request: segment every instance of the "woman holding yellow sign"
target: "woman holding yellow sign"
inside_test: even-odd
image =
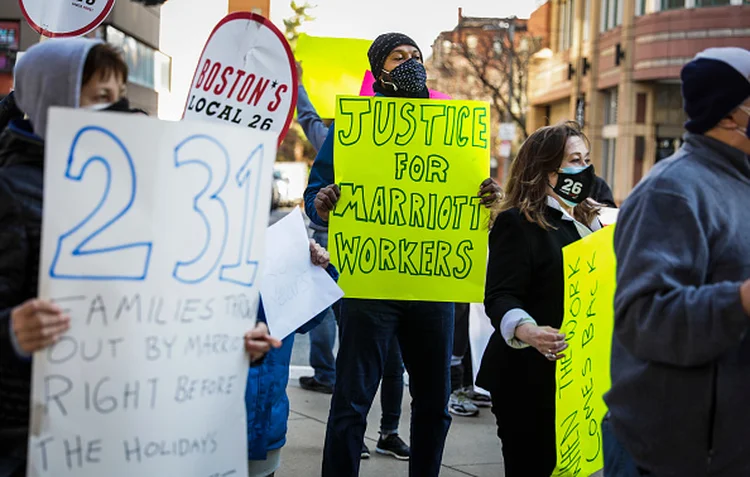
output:
[[[503,448],[506,477],[550,477],[556,464],[555,418],[555,362],[563,357],[568,344],[559,330],[563,319],[564,282],[562,248],[600,228],[596,207],[588,199],[595,177],[590,161],[587,140],[576,123],[568,122],[538,130],[525,141],[511,167],[506,196],[500,205],[489,239],[489,257],[485,297],[485,309],[495,329],[484,355],[476,384],[491,392],[493,407]]]

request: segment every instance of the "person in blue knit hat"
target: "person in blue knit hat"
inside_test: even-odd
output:
[[[698,54],[681,72],[684,109],[688,117],[683,146],[670,158],[659,163],[625,201],[619,214],[614,243],[617,260],[617,289],[615,299],[615,324],[611,363],[612,388],[604,397],[610,411],[602,426],[606,477],[737,477],[750,475],[750,332],[750,141],[750,51],[740,48],[710,48]]]

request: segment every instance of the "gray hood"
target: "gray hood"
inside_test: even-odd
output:
[[[17,105],[29,118],[35,133],[43,139],[46,134],[48,108],[56,106],[78,108],[80,104],[80,92],[85,61],[91,48],[102,41],[80,38],[70,39],[50,39],[30,47],[17,63],[15,69],[15,93]]]

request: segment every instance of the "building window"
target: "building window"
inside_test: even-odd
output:
[[[604,92],[604,124],[607,125],[617,124],[618,96],[618,88],[613,88]]]
[[[602,176],[605,181],[614,191],[615,181],[615,172],[616,138],[603,138],[602,163]]]
[[[645,136],[636,136],[635,141],[635,146],[633,166],[633,183],[634,185],[639,183],[643,176],[643,167],[645,155]]]
[[[602,0],[602,6],[600,30],[602,32],[610,30],[622,24],[623,18],[623,0]]]
[[[722,6],[726,6],[731,5],[731,0],[695,0],[696,7],[701,7]],[[747,4],[748,1],[749,0],[745,0]]]
[[[568,15],[566,28],[566,32],[568,48],[572,47],[573,40],[574,34],[575,12],[575,0],[570,0],[568,7]]]
[[[558,51],[565,51],[571,48],[572,44],[575,9],[575,5],[574,0],[568,0],[560,3],[559,14],[559,36]]]
[[[20,22],[0,22],[0,72],[12,72],[14,68],[20,40],[19,41]]]
[[[478,45],[479,40],[478,40],[477,36],[473,35],[468,35],[466,39],[466,44],[470,51],[475,51]]]
[[[636,97],[636,124],[646,124],[646,120],[647,100],[648,98],[646,93],[638,93]]]
[[[585,7],[583,22],[583,41],[585,42],[589,41],[590,37],[590,30],[589,32],[590,27],[591,5],[591,0],[585,0]]]
[[[666,10],[681,9],[685,8],[685,0],[661,0],[661,10],[664,11]]]
[[[567,2],[561,2],[559,5],[559,9],[558,26],[559,30],[558,37],[558,51],[563,51],[567,49],[565,45],[566,22],[567,18]]]
[[[122,50],[129,69],[129,76],[128,81],[161,93],[171,91],[171,58],[128,35],[109,24],[106,28],[106,41]]]
[[[645,15],[646,11],[646,4],[647,0],[636,0],[636,16],[641,16]]]

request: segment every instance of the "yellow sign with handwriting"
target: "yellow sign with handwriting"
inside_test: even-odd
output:
[[[556,399],[556,423],[557,465],[552,477],[587,477],[603,468],[603,454],[601,430],[601,423],[607,411],[603,396],[611,387],[610,368],[611,346],[614,322],[614,297],[616,285],[616,260],[614,250],[614,224],[586,237],[564,248],[563,252],[565,279],[565,313],[561,330],[565,335],[569,345],[564,358],[557,362],[556,375],[557,392]]]
[[[335,116],[336,95],[359,95],[365,73],[370,68],[367,53],[372,41],[359,39],[318,37],[308,35],[303,33],[298,38],[295,51],[295,58],[301,63],[303,70],[301,79],[309,96],[311,102],[320,117],[331,119]]]
[[[341,274],[339,284],[348,298],[362,298],[450,302],[479,302],[483,300],[488,241],[489,211],[481,204],[478,196],[480,183],[489,176],[490,113],[488,104],[474,101],[444,101],[375,97],[337,97],[334,156],[335,179],[341,190],[341,197],[330,217],[329,245],[332,261]]]

